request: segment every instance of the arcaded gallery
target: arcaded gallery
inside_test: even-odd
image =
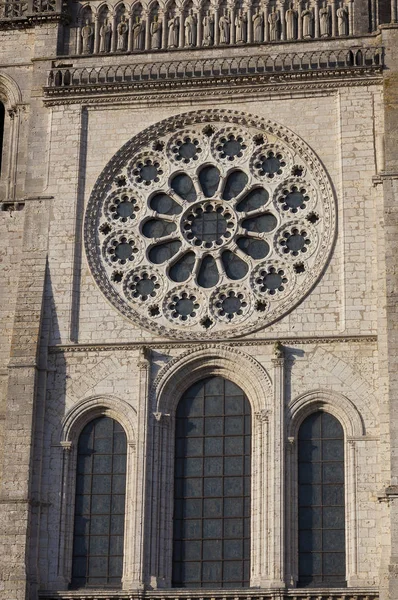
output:
[[[0,440],[0,600],[398,600],[398,0],[0,0]]]

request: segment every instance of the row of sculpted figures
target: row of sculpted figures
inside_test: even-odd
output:
[[[226,0],[220,0],[217,5],[206,0],[198,4],[190,0],[183,5],[178,4],[173,0],[163,7],[156,1],[146,8],[139,2],[130,7],[123,3],[115,6],[102,5],[96,10],[93,5],[87,4],[81,8],[78,19],[77,40],[77,54],[142,51],[227,45],[286,41],[351,35],[353,31],[352,24],[353,0],[321,0],[285,2],[284,0],[266,0],[261,4],[254,2],[231,3]]]

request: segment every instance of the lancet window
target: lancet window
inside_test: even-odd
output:
[[[123,571],[126,470],[127,444],[125,431],[114,419],[102,416],[88,423],[81,432],[78,443],[73,552],[71,588],[92,587],[120,587]]]
[[[208,588],[224,588],[250,587],[250,529],[251,411],[250,404],[240,388],[231,382],[220,377],[212,377],[194,384],[183,396],[178,406],[176,417],[174,509],[173,587]]]

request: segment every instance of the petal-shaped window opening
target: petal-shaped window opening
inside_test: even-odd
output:
[[[177,240],[173,240],[175,241],[170,241],[163,244],[160,244],[152,247],[149,252],[149,259],[152,263],[157,264],[161,264],[169,260],[177,253],[181,246],[181,242]]]
[[[183,199],[189,201],[195,201],[197,196],[195,188],[193,183],[190,177],[183,173],[184,174],[179,174],[174,177],[171,182],[171,188]]]
[[[199,176],[199,181],[203,192],[206,197],[212,197],[217,190],[219,185],[220,175],[219,170],[214,166],[209,165],[205,167],[200,171]]]
[[[192,272],[195,262],[195,256],[194,252],[188,252],[181,257],[177,262],[172,265],[169,271],[169,275],[172,280],[176,282],[182,282],[187,280],[190,276]]]
[[[242,225],[243,228],[249,231],[260,233],[266,233],[270,232],[275,229],[277,224],[277,220],[275,216],[270,213],[265,213],[265,214],[243,220]]]
[[[242,171],[238,170],[232,172],[228,177],[224,187],[223,196],[222,196],[224,200],[230,200],[236,197],[243,191],[247,184],[248,180],[248,176]]]
[[[242,279],[247,274],[248,270],[248,264],[235,254],[229,250],[225,250],[222,255],[222,258],[226,274],[230,279],[237,280]]]
[[[150,207],[155,211],[161,214],[174,215],[180,214],[182,211],[182,207],[165,193],[159,193],[152,198],[150,202]]]
[[[157,219],[149,219],[143,226],[142,231],[144,236],[148,238],[161,238],[171,234],[176,230],[176,224],[171,222],[164,221]]]
[[[270,248],[268,244],[264,240],[260,240],[241,237],[237,242],[238,247],[242,250],[248,255],[255,260],[263,259],[269,254]]]
[[[236,207],[236,210],[240,212],[248,212],[259,209],[263,206],[268,202],[269,196],[268,192],[263,188],[257,188],[252,190],[240,201]]]
[[[214,287],[218,283],[219,277],[218,271],[216,263],[214,259],[211,255],[206,255],[203,259],[200,267],[197,280],[199,285],[204,288],[209,288]]]

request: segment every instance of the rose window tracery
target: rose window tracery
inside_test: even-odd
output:
[[[188,113],[159,123],[136,136],[113,158],[100,177],[91,196],[86,214],[85,231],[87,257],[96,281],[110,301],[124,314],[142,325],[165,335],[195,339],[217,337],[224,331],[231,335],[241,335],[267,325],[287,312],[307,294],[324,268],[332,246],[335,228],[335,203],[329,182],[323,167],[311,150],[293,133],[269,121],[230,111],[213,110]]]

